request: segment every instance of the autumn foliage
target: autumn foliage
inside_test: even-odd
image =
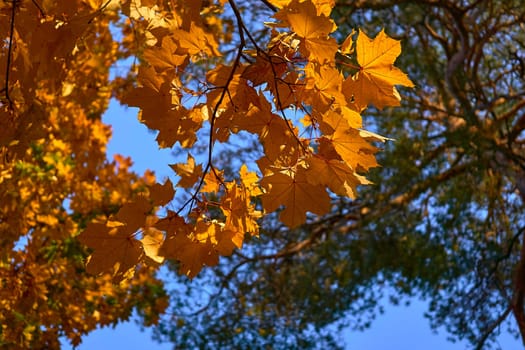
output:
[[[177,261],[180,273],[194,278],[204,266],[217,265],[220,256],[226,256],[242,246],[245,235],[258,236],[261,217],[279,210],[279,220],[292,229],[308,221],[309,213],[323,215],[331,210],[331,195],[357,197],[357,186],[370,183],[365,176],[369,169],[376,166],[377,143],[388,139],[363,128],[361,114],[370,104],[379,109],[401,103],[395,85],[414,86],[407,76],[393,65],[401,50],[400,43],[381,32],[373,39],[360,30],[343,37],[330,17],[333,1],[272,1],[265,3],[273,15],[260,24],[262,36],[256,37],[234,1],[159,1],[152,0],[104,1],[92,0],[59,2],[19,0],[0,3],[0,33],[3,39],[0,55],[0,80],[3,84],[0,97],[0,214],[1,342],[24,347],[36,342],[54,344],[63,333],[77,344],[81,335],[98,325],[117,322],[150,297],[151,322],[166,304],[153,273],[164,260]],[[111,129],[100,121],[112,96],[125,105],[140,108],[138,119],[149,128],[158,131],[157,141],[160,148],[183,147],[188,161],[170,165],[179,181],[158,183],[150,172],[141,177],[129,171],[130,160],[120,157],[110,162],[104,153]],[[264,152],[255,164],[242,164],[236,177],[228,178],[214,162],[215,146],[242,132],[255,135]],[[138,62],[125,76],[110,77],[110,67],[118,60],[128,57]],[[193,153],[192,148],[201,137],[206,137],[207,149],[204,159]],[[173,201],[176,192],[188,194],[183,202]],[[232,13],[232,22],[221,20],[225,12]]]

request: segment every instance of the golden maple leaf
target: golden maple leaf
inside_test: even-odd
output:
[[[200,217],[195,225],[186,223],[183,218],[172,212],[169,217],[160,221],[155,227],[162,229],[167,229],[166,238],[159,250],[159,255],[169,259],[180,261],[179,272],[191,278],[195,277],[205,265],[210,266],[215,266],[218,262],[218,255],[211,238],[215,237],[214,232],[217,228],[215,223],[204,221]]]
[[[313,64],[309,64],[304,68],[307,82],[305,89],[305,101],[318,111],[322,113],[326,111],[332,104],[341,105],[346,104],[344,95],[341,90],[342,89],[343,77],[338,69],[325,65],[320,66]]]
[[[299,49],[304,56],[321,63],[333,61],[338,48],[337,43],[334,38],[328,36],[337,28],[333,20],[328,17],[329,14],[321,13],[318,9],[318,5],[320,9],[322,4],[316,4],[310,1],[300,2],[297,0],[293,0],[274,15],[274,17],[289,24],[290,27],[297,36],[301,38],[302,44]]]
[[[201,55],[213,56],[220,56],[221,54],[218,50],[218,44],[215,38],[211,33],[207,33],[199,26],[192,22],[188,31],[180,29],[173,31],[173,37],[178,43],[180,48],[195,59],[199,59]]]
[[[330,208],[330,199],[324,187],[320,185],[316,185],[309,182],[305,172],[304,168],[299,168],[295,174],[276,173],[264,177],[261,181],[261,186],[265,188],[266,192],[261,197],[264,208],[266,212],[272,212],[278,209],[282,204],[285,207],[280,215],[280,220],[286,225],[291,228],[298,226],[306,221],[306,212],[311,212],[320,215],[326,214]]]
[[[315,156],[316,157],[311,157],[307,160],[309,167],[307,171],[308,181],[313,184],[318,185],[326,185],[333,193],[343,196],[347,196],[354,200],[357,195],[356,189],[358,185],[371,183],[365,178],[358,174],[353,170],[343,161],[335,159],[326,159]]]
[[[143,237],[140,241],[143,247],[144,253],[147,257],[159,264],[160,264],[164,261],[164,257],[159,255],[159,250],[164,241],[164,234],[160,230],[150,227],[149,227],[143,231]]]
[[[142,244],[134,238],[134,234],[123,228],[127,225],[119,222],[115,223],[109,222],[108,225],[99,223],[90,223],[87,227],[78,237],[79,241],[94,250],[88,260],[86,267],[86,271],[91,274],[96,275],[106,272],[111,272],[114,282],[119,282],[123,279],[132,276],[135,268],[143,256]]]
[[[174,191],[172,182],[168,179],[163,186],[162,184],[156,183],[150,187],[150,196],[153,202],[153,205],[158,206],[163,206],[170,202],[173,198],[175,194],[175,189]]]
[[[182,163],[172,164],[170,166],[181,178],[177,184],[179,187],[187,188],[191,187],[202,177],[203,173],[201,164],[196,165],[195,160],[189,153],[187,156],[187,164]]]
[[[384,29],[373,39],[369,38],[364,32],[360,31],[358,37],[356,45],[357,59],[360,69],[353,77],[348,76],[343,84],[343,91],[349,99],[353,99],[358,111],[360,111],[371,103],[379,109],[389,106],[398,106],[400,103],[400,97],[394,85],[401,85],[409,87],[413,87],[414,85],[404,72],[392,65],[401,52],[401,48],[400,41],[392,39],[385,34]]]
[[[337,127],[329,139],[335,150],[351,169],[355,171],[360,170],[368,171],[368,169],[379,166],[374,155],[378,149],[370,144],[366,139],[362,137],[359,130],[349,128]]]
[[[185,64],[188,58],[186,54],[177,54],[179,48],[173,36],[168,36],[163,39],[160,47],[158,46],[151,47],[144,50],[144,59],[159,72],[172,71]]]

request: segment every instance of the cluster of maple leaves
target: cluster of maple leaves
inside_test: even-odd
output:
[[[167,297],[162,295],[161,281],[154,277],[155,268],[143,265],[136,270],[135,278],[119,285],[114,284],[110,275],[94,276],[84,273],[88,249],[80,244],[76,238],[87,222],[95,217],[107,217],[123,203],[136,197],[147,186],[156,182],[151,174],[141,177],[131,171],[131,161],[121,156],[107,160],[106,147],[112,129],[101,121],[101,116],[107,108],[111,93],[109,85],[109,68],[118,57],[109,26],[120,18],[116,10],[103,6],[107,1],[97,0],[39,1],[38,0],[0,1],[0,312],[0,348],[19,349],[45,348],[57,350],[64,335],[75,345],[79,343],[82,335],[98,327],[118,322],[129,317],[133,309],[137,309],[153,322],[167,305]]]
[[[379,108],[399,105],[400,97],[394,85],[413,86],[412,82],[393,63],[401,51],[400,43],[382,32],[372,40],[362,32],[352,33],[339,45],[331,35],[337,28],[330,15],[334,2],[317,0],[269,1],[276,9],[272,22],[265,24],[271,28],[269,41],[263,46],[253,38],[235,2],[228,1],[237,21],[236,31],[238,46],[229,63],[221,58],[221,48],[215,34],[203,19],[199,3],[166,9],[158,2],[133,0],[124,11],[138,28],[145,28],[143,38],[145,46],[137,76],[138,84],[121,98],[122,103],[140,108],[139,120],[150,128],[158,131],[157,141],[160,147],[171,147],[177,142],[189,150],[197,139],[197,132],[202,128],[210,128],[208,160],[203,164],[196,164],[195,158],[188,152],[187,163],[173,164],[172,169],[181,179],[175,186],[191,192],[191,198],[177,211],[169,210],[165,216],[156,216],[156,208],[170,203],[175,193],[171,181],[151,187],[149,197],[140,197],[123,205],[117,214],[102,222],[92,222],[78,238],[94,250],[87,264],[88,273],[98,274],[109,271],[117,282],[132,275],[138,263],[150,261],[161,263],[165,258],[180,262],[180,272],[194,278],[205,265],[216,265],[220,255],[229,255],[242,245],[245,234],[258,235],[258,218],[282,208],[279,219],[290,228],[306,222],[307,211],[321,216],[330,210],[330,193],[355,198],[357,185],[369,183],[363,174],[376,165],[374,141],[386,141],[384,137],[362,129],[361,111],[372,104]],[[238,180],[226,181],[213,162],[213,147],[216,142],[228,142],[230,136],[241,131],[257,135],[265,154],[257,161],[258,171],[251,171],[243,164]],[[180,78],[190,66],[204,63],[210,68],[194,90]],[[189,107],[182,102],[187,97],[197,97],[198,102]],[[340,67],[350,67],[351,74],[344,76]],[[225,0],[216,5],[219,10],[226,6]],[[261,198],[262,208],[257,207],[256,198]]]
[[[36,346],[56,348],[62,334],[78,345],[82,335],[101,325],[111,324],[128,317],[136,306],[153,323],[168,303],[154,271],[166,259],[178,261],[181,272],[191,278],[241,246],[246,235],[258,236],[260,219],[266,214],[280,210],[279,219],[290,228],[306,222],[308,212],[322,216],[330,210],[330,195],[356,197],[356,186],[369,183],[363,175],[377,164],[374,155],[378,150],[372,143],[386,139],[362,128],[361,112],[371,104],[379,108],[399,105],[400,98],[394,85],[413,86],[408,77],[392,65],[400,52],[400,44],[382,32],[372,40],[362,32],[349,34],[339,45],[335,38],[336,25],[330,18],[333,0],[272,0],[262,2],[273,15],[264,25],[266,29],[255,35],[235,0],[200,1],[174,0],[21,0],[0,2],[0,220],[0,344],[29,348]],[[148,128],[156,130],[159,147],[171,148],[177,144],[188,151],[186,162],[170,165],[180,181],[158,184],[150,172],[141,177],[130,171],[130,160],[118,155],[113,162],[106,159],[105,149],[111,129],[100,120],[112,97],[118,97],[122,103],[140,108],[139,118]],[[215,144],[229,142],[231,134],[250,133],[262,144],[263,154],[255,166],[241,165],[236,178],[227,178],[214,162]],[[110,68],[121,58],[134,56],[140,63],[131,80],[110,77]],[[207,130],[207,159],[201,162],[193,148],[202,130]],[[174,210],[175,190],[187,193],[188,200]],[[122,28],[122,35],[115,35],[116,28]]]

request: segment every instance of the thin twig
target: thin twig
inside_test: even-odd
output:
[[[477,350],[482,350],[488,338],[493,332],[508,316],[512,310],[512,307],[509,305],[506,309],[489,327],[485,329],[485,331],[481,337],[478,341],[476,347]]]
[[[223,89],[215,106],[214,106],[212,115],[210,119],[210,130],[207,160],[207,163],[203,171],[203,173],[197,186],[192,195],[182,206],[177,212],[177,214],[182,212],[188,204],[193,203],[196,199],[198,194],[204,183],[205,176],[211,169],[217,177],[217,174],[212,162],[214,139],[214,126],[220,106],[229,92],[229,86],[235,74],[236,69],[239,65],[246,43],[243,30],[241,15],[236,5],[234,0],[229,0],[229,3],[237,19],[239,32],[239,39],[240,41],[235,59],[232,65],[232,68],[224,86],[220,88]]]
[[[9,109],[13,111],[13,102],[9,94],[9,82],[11,66],[12,53],[14,37],[15,18],[16,10],[16,6],[19,0],[13,0],[12,3],[11,19],[10,26],[10,34],[8,48],[7,60],[6,67],[5,90],[5,96],[9,104]]]
[[[40,5],[36,0],[32,0],[32,2],[38,9],[40,13],[43,17],[46,17],[46,15],[43,9]]]
[[[278,11],[278,8],[277,8],[267,0],[261,0],[263,4],[265,4],[271,11],[276,12]]]

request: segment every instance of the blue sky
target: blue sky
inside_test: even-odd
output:
[[[347,349],[386,350],[409,350],[413,349],[436,350],[461,350],[467,348],[467,342],[454,343],[448,342],[445,330],[439,330],[436,335],[430,328],[428,320],[423,317],[428,303],[415,299],[410,300],[411,306],[393,306],[385,299],[383,303],[385,307],[385,313],[378,316],[372,324],[371,328],[363,332],[347,332],[344,336],[347,343]],[[104,118],[105,122],[111,124],[113,128],[113,136],[108,146],[108,156],[117,153],[127,156],[131,156],[134,161],[133,169],[140,173],[147,169],[155,170],[158,179],[162,179],[173,174],[168,164],[178,162],[170,150],[159,150],[155,142],[155,134],[151,132],[136,120],[136,109],[126,109],[121,107],[113,100]],[[118,325],[116,328],[106,328],[97,330],[86,336],[77,350],[113,350],[117,349],[136,350],[162,350],[173,349],[173,344],[160,344],[152,340],[150,329],[143,332],[133,321]],[[498,338],[498,345],[504,350],[523,349],[521,343],[506,332]],[[70,344],[64,344],[63,349],[70,350]]]

